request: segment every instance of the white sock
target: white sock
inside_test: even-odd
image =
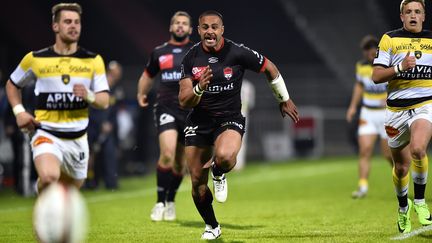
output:
[[[414,199],[414,204],[425,204],[425,199],[424,198],[422,199]]]
[[[408,211],[408,206],[404,207],[400,207],[399,210],[400,212],[405,213]]]

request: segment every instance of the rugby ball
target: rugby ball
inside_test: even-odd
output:
[[[84,242],[88,228],[88,214],[86,205],[84,199],[76,187],[57,183],[53,183],[42,192],[38,197],[35,204],[33,214],[33,226],[36,236],[39,241],[44,243],[65,242],[71,243]]]

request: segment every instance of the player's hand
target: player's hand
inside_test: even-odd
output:
[[[17,125],[21,131],[25,133],[34,132],[37,127],[40,127],[40,123],[37,121],[35,119],[30,113],[26,112],[22,112],[16,115],[16,119]]]
[[[416,66],[416,58],[414,56],[410,56],[410,51],[408,51],[402,62],[402,67],[403,71],[407,71],[410,70]]]
[[[346,119],[348,123],[351,123],[356,112],[356,108],[349,107],[349,108],[346,114]]]
[[[199,86],[202,90],[206,90],[209,84],[212,77],[213,77],[212,70],[208,65],[201,75],[199,79]]]
[[[82,84],[75,84],[73,87],[73,94],[77,97],[79,97],[85,99],[86,96],[87,98],[87,91],[86,87]]]
[[[296,123],[300,120],[296,105],[294,103],[290,98],[289,100],[284,102],[280,102],[279,106],[281,114],[284,118],[287,115]]]
[[[145,94],[138,93],[137,96],[137,100],[140,107],[144,107],[143,108],[148,106],[149,105],[147,97],[147,95]]]

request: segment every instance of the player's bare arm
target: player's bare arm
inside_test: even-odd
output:
[[[358,82],[356,82],[355,86],[354,84],[353,92],[350,104],[346,114],[346,121],[350,123],[353,119],[354,116],[357,111],[357,107],[358,107],[362,99],[362,95],[364,90],[364,88],[362,84]]]
[[[299,122],[299,114],[296,106],[293,101],[289,97],[287,89],[286,89],[284,81],[279,71],[275,65],[267,58],[266,66],[264,72],[275,96],[275,97],[279,102],[279,107],[282,117],[284,117],[287,115],[295,122]]]
[[[137,100],[140,107],[147,107],[149,104],[147,99],[148,99],[147,95],[150,91],[152,87],[153,83],[153,80],[146,71],[144,71],[141,76],[139,80],[138,85]]]
[[[25,110],[22,104],[21,91],[14,84],[13,85],[11,80],[7,80],[9,81],[6,84],[6,91],[9,103],[13,109],[13,113],[15,114],[16,118],[17,125],[22,131],[29,132],[27,131],[33,132],[36,128],[40,126],[39,122],[35,120],[34,116],[27,112]]]
[[[83,98],[86,101],[91,105],[96,108],[101,109],[107,109],[109,106],[109,93],[107,92],[102,92],[94,93],[90,90],[89,90],[82,84],[75,84],[73,87],[73,92],[75,96]]]
[[[408,71],[415,67],[416,63],[416,59],[414,56],[410,56],[410,51],[408,51],[406,55],[402,61],[394,66],[386,68],[381,66],[375,66],[373,70],[372,79],[376,84],[381,83],[387,82],[400,73],[406,71]]]
[[[202,95],[207,88],[213,76],[211,68],[208,65],[201,75],[198,82],[194,87],[191,78],[185,78],[180,80],[180,84],[179,101],[181,106],[190,108],[196,106],[200,101]]]

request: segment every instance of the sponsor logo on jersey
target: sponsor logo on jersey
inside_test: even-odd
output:
[[[233,75],[233,69],[231,67],[227,67],[223,69],[224,77],[228,80],[230,80]]]
[[[432,45],[430,44],[421,44],[420,47],[422,50],[432,50]]]
[[[172,53],[181,53],[183,50],[180,48],[174,48],[172,51]]]
[[[218,85],[208,86],[206,91],[212,93],[219,93],[223,91],[227,91],[235,89],[234,88],[234,83],[230,83],[226,85]]]
[[[421,65],[416,65],[415,67],[408,71],[401,72],[401,73],[397,75],[397,78],[406,79],[406,80],[421,79],[432,79],[432,68],[431,66]]]
[[[194,80],[195,80],[199,79],[203,72],[206,68],[206,66],[202,66],[198,67],[194,67],[192,68],[192,72]]]
[[[160,70],[170,69],[173,68],[174,64],[174,55],[172,54],[168,54],[160,56],[158,60],[159,60],[159,64]]]
[[[161,77],[162,81],[176,81],[181,79],[181,72],[174,71],[170,72],[166,71],[168,72],[162,72]]]
[[[421,42],[421,38],[411,38],[411,43],[420,43]]]
[[[379,46],[376,51],[375,58],[378,58],[379,57],[379,53],[380,49]]]
[[[218,62],[218,58],[216,57],[210,57],[209,59],[208,57],[208,62],[211,63],[217,63]]]
[[[64,84],[68,84],[70,81],[70,75],[66,74],[63,74],[61,77]]]
[[[88,107],[88,106],[87,102],[83,101],[83,99],[74,95],[73,93],[46,93],[38,95],[38,99],[47,99],[45,101],[41,100],[41,104],[45,104],[41,108],[38,104],[38,108],[42,109],[53,110],[65,110],[80,109]]]
[[[422,56],[422,52],[420,51],[415,51],[414,54],[416,58],[416,59],[420,59]]]

